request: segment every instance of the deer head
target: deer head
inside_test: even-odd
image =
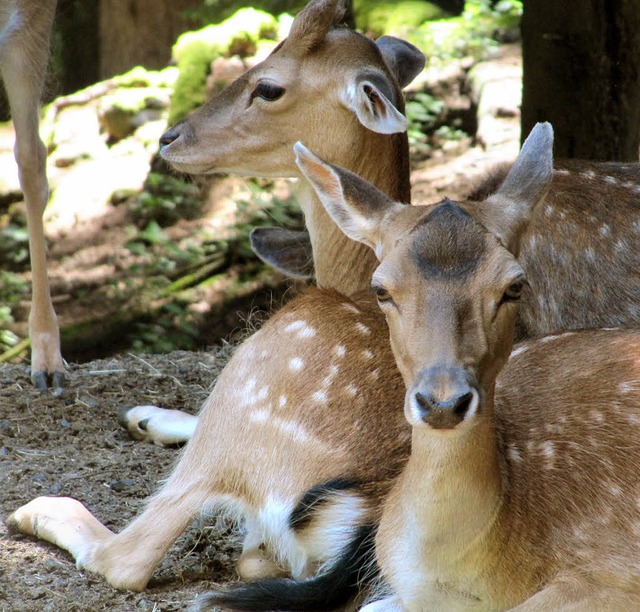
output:
[[[492,398],[496,376],[508,358],[513,342],[517,300],[527,279],[516,258],[520,237],[527,226],[533,210],[545,197],[553,175],[552,153],[553,133],[550,124],[538,124],[526,141],[518,158],[498,192],[483,203],[443,201],[429,206],[405,206],[395,202],[354,174],[324,162],[299,143],[295,146],[297,162],[336,224],[350,237],[372,247],[381,263],[373,275],[372,286],[389,325],[392,348],[406,385],[405,414],[411,425],[450,430],[481,412],[487,398]]]
[[[294,141],[303,138],[322,155],[344,165],[349,165],[358,144],[354,126],[362,126],[383,137],[406,131],[403,101],[400,88],[410,82],[424,66],[424,55],[409,43],[390,37],[383,37],[376,43],[350,30],[335,28],[344,15],[344,3],[338,0],[314,0],[294,20],[288,38],[275,49],[267,59],[247,72],[212,100],[166,132],[161,139],[161,155],[178,170],[195,174],[221,172],[255,176],[300,176],[290,151]]]

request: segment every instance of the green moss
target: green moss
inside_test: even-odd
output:
[[[387,0],[354,0],[354,13],[358,28],[377,36],[385,34],[392,34],[403,36],[426,21],[448,17],[451,15],[431,2],[420,0],[404,0],[397,2],[391,2]]]
[[[248,8],[237,11],[232,17],[217,25],[208,26],[200,30],[183,34],[173,47],[173,56],[177,63],[179,73],[172,98],[169,123],[174,123],[205,102],[206,93],[205,86],[211,63],[215,58],[236,55],[243,57],[254,55],[261,39],[275,39],[278,35],[278,22],[274,17],[264,12]]]

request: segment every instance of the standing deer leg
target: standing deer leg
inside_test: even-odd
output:
[[[48,187],[46,175],[46,149],[39,136],[38,109],[48,57],[48,42],[56,2],[43,2],[36,12],[22,16],[23,22],[9,34],[0,51],[0,69],[7,93],[16,135],[14,152],[19,171],[19,178],[26,205],[32,275],[32,303],[29,321],[29,334],[32,350],[32,381],[39,389],[46,390],[50,383],[58,394],[64,383],[64,366],[61,354],[57,318],[51,301],[46,262],[46,248],[42,216],[48,199]]]

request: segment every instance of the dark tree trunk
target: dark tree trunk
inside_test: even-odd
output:
[[[574,0],[570,2],[555,0],[525,0],[522,24],[524,77],[523,85],[522,132],[524,138],[537,121],[547,120],[553,124],[556,136],[555,152],[558,157],[603,160],[638,161],[640,140],[640,0]]]
[[[100,0],[100,37],[101,49],[100,78],[107,78],[127,71],[138,64],[150,69],[162,69],[168,65],[171,55],[171,49],[178,36],[192,26],[181,16],[184,10],[202,6],[202,0]]]

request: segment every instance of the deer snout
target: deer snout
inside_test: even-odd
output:
[[[164,146],[172,144],[180,135],[180,133],[176,126],[173,126],[163,133],[159,139],[160,145]]]
[[[463,421],[472,417],[477,411],[480,399],[480,394],[474,381],[469,380],[469,376],[463,368],[433,367],[420,373],[407,396],[407,418],[412,425],[426,425],[434,429],[453,429]]]

